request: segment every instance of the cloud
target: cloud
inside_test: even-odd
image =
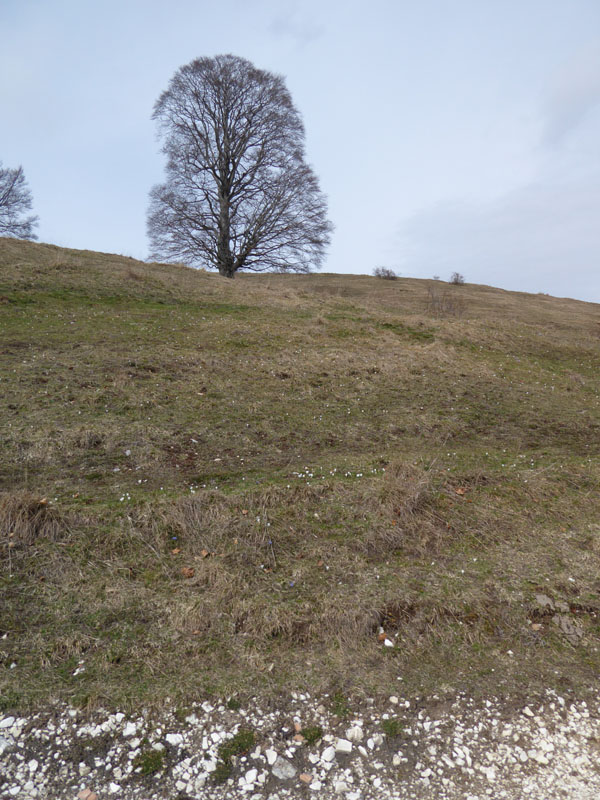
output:
[[[600,180],[592,176],[589,180],[558,183],[533,183],[487,203],[463,202],[447,202],[417,213],[404,224],[400,232],[400,243],[403,254],[402,272],[427,278],[437,273],[446,278],[455,270],[464,274],[467,281],[532,292],[543,291],[555,295],[600,301],[600,228],[597,217],[600,206]]]
[[[560,146],[571,132],[575,130],[595,107],[600,105],[600,40],[584,49],[561,70],[548,94],[543,111],[544,126],[542,138],[543,144],[552,147]]]

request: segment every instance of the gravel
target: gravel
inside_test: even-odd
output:
[[[328,710],[331,698],[292,694],[276,711],[252,703],[235,711],[222,704],[205,702],[182,711],[143,712],[133,717],[101,710],[88,714],[64,706],[27,716],[0,716],[0,797],[4,800],[76,800],[164,800],[201,800],[282,800],[301,796],[329,800],[480,800],[484,798],[596,800],[600,795],[600,695],[586,702],[549,692],[526,702],[496,698],[475,702],[466,696],[418,698],[391,697],[384,702],[365,701],[343,720]],[[240,732],[253,730],[255,743],[244,753],[224,757],[222,746]],[[323,729],[323,739],[310,745],[301,738],[302,727],[317,725]],[[384,734],[386,720],[394,720],[394,736]]]

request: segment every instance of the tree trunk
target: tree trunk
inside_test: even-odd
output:
[[[217,265],[220,274],[229,278],[233,278],[235,273],[234,260],[230,246],[230,230],[229,207],[228,199],[222,197],[220,201],[219,228],[219,233],[217,251]]]

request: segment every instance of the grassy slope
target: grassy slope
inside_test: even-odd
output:
[[[475,693],[544,685],[583,690],[598,672],[600,519],[598,513],[600,317],[597,305],[473,286],[454,287],[416,280],[383,281],[361,276],[240,276],[234,281],[176,266],[141,263],[121,257],[0,239],[0,481],[1,707],[36,705],[61,697],[80,704],[134,704],[172,698],[181,704],[208,694],[275,693],[285,687],[377,693],[396,687],[400,676],[408,690],[466,688]],[[540,590],[559,602],[578,631],[571,643],[535,605]],[[463,312],[439,318],[428,312],[427,285],[458,298]],[[396,644],[388,649],[377,640],[380,623]]]

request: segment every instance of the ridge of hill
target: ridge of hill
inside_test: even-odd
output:
[[[378,695],[402,684],[405,691],[517,692],[525,685],[581,693],[592,684],[600,666],[599,390],[600,306],[579,301],[432,281],[332,275],[240,275],[233,281],[180,265],[147,264],[125,257],[0,238],[0,414],[0,589],[3,597],[0,669],[0,709],[36,707],[57,699],[88,707],[173,701],[182,705],[198,697],[271,696],[287,689]]]

